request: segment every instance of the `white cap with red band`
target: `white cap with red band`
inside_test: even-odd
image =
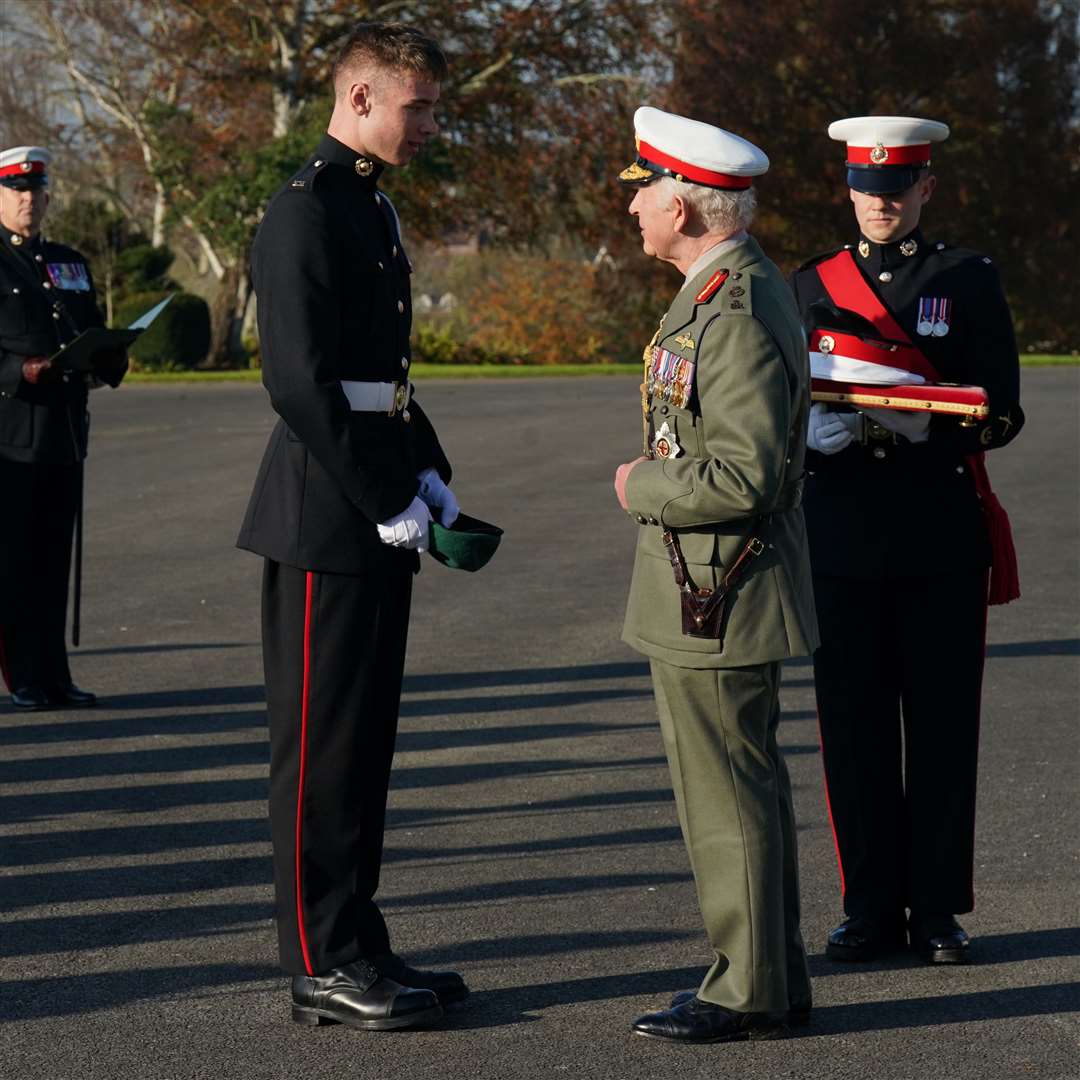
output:
[[[644,105],[636,110],[634,120],[638,160],[619,174],[620,181],[633,185],[644,185],[663,176],[708,187],[733,190],[750,188],[753,177],[765,173],[769,167],[769,158],[754,144],[721,128]]]
[[[863,116],[838,120],[829,125],[828,134],[830,138],[847,144],[848,185],[856,189],[871,193],[884,193],[904,190],[914,182],[920,170],[929,166],[931,158],[931,143],[944,141],[949,135],[949,127],[941,122],[919,118],[890,116]]]
[[[0,151],[0,182],[10,186],[19,181],[27,181],[22,186],[39,186],[44,184],[48,165],[51,159],[49,151],[42,147],[34,146],[20,146]]]

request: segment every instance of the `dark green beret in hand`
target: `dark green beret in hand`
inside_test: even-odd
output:
[[[446,527],[434,521],[430,524],[428,550],[438,561],[451,568],[460,569],[472,572],[480,569],[490,560],[499,544],[503,532],[501,528],[460,512],[451,527]]]

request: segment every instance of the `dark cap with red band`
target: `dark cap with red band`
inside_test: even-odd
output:
[[[765,173],[769,166],[769,159],[758,147],[740,137],[715,126],[650,107],[644,106],[637,109],[634,118],[635,138],[638,154],[636,161],[620,173],[619,180],[628,185],[643,186],[665,176],[711,188],[736,191],[750,188],[753,177]]]
[[[889,194],[902,192],[914,184],[923,170],[931,164],[931,143],[944,141],[949,136],[949,128],[944,123],[920,118],[888,116],[864,116],[839,120],[829,125],[828,132],[830,138],[847,144],[847,182],[849,187],[866,194]]]
[[[47,186],[47,169],[51,156],[45,148],[33,146],[21,146],[0,151],[0,185],[19,190],[30,190]]]

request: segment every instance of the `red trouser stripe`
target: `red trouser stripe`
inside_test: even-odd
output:
[[[822,771],[828,819],[833,838],[840,878],[842,899],[846,891],[845,877],[838,836],[835,825],[831,808],[831,802],[829,794],[828,775],[825,765],[824,756],[823,734],[821,729],[820,712],[818,713],[819,743],[822,754]]]
[[[8,667],[3,633],[3,629],[0,627],[0,673],[6,686],[9,691],[14,689],[11,684],[10,672]]]
[[[304,920],[302,863],[303,843],[303,805],[304,799],[312,657],[311,627],[312,615],[313,573],[309,570],[306,575],[306,584],[303,656],[303,685],[301,719],[300,753],[295,834],[295,884],[298,930],[301,949],[306,970],[309,975],[315,975],[310,958]]]

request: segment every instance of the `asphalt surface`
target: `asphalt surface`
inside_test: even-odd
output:
[[[910,959],[846,967],[823,958],[824,935],[840,914],[837,872],[822,787],[810,667],[800,660],[785,670],[783,741],[794,779],[816,1010],[812,1026],[777,1042],[686,1048],[632,1037],[629,1022],[698,980],[709,958],[680,839],[644,662],[618,640],[636,530],[610,492],[614,466],[637,453],[637,391],[632,378],[429,383],[420,393],[458,470],[455,486],[466,510],[504,525],[507,536],[491,566],[471,576],[427,562],[417,584],[381,895],[397,948],[420,966],[458,965],[475,991],[465,1007],[428,1031],[374,1034],[290,1024],[286,984],[275,965],[266,802],[267,758],[258,623],[259,559],[232,547],[272,415],[256,386],[129,387],[96,393],[89,474],[84,644],[72,660],[77,682],[103,695],[98,711],[19,715],[0,705],[0,1075],[6,1078],[474,1078],[595,1077],[1075,1078],[1080,1070],[1080,913],[1077,902],[1078,663],[1078,380],[1077,368],[1025,371],[1026,430],[1012,447],[992,456],[991,471],[1016,528],[1024,599],[991,614],[984,700],[975,913],[967,917],[977,963],[931,970]]]

